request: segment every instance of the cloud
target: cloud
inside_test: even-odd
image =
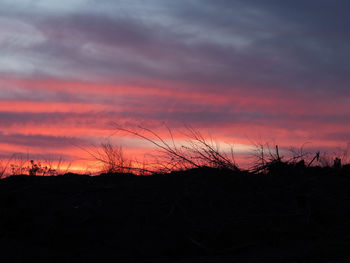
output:
[[[13,64],[27,55],[29,59],[33,58],[31,65],[24,68],[13,68],[14,72],[70,78],[121,81],[133,79],[155,79],[173,81],[180,79],[188,83],[216,85],[216,89],[224,89],[228,86],[248,85],[266,89],[277,86],[282,89],[329,90],[331,85],[335,89],[347,92],[346,86],[350,81],[347,73],[349,48],[343,40],[349,40],[343,26],[336,27],[339,23],[331,19],[334,12],[342,14],[340,7],[334,10],[324,3],[321,12],[311,12],[311,4],[294,3],[289,10],[276,1],[215,1],[192,1],[187,5],[182,1],[172,5],[169,1],[152,1],[146,5],[138,1],[132,5],[120,0],[115,4],[109,1],[103,3],[86,2],[86,8],[78,9],[71,5],[72,12],[62,12],[57,8],[57,14],[43,12],[49,7],[39,7],[39,16],[28,15],[21,18],[15,16],[10,19],[23,20],[37,31],[46,40],[32,45],[31,49],[20,49],[17,59],[13,58]],[[324,15],[329,18],[327,27],[334,29],[320,32]],[[340,16],[341,22],[348,22],[344,16]],[[332,34],[336,29],[337,35]]]
[[[136,1],[87,0],[63,1],[3,0],[0,4],[0,47],[2,54],[0,65],[0,128],[4,134],[15,134],[16,138],[9,138],[14,143],[19,142],[25,144],[27,139],[39,143],[41,137],[18,137],[21,132],[35,136],[52,136],[60,138],[72,132],[72,137],[84,135],[86,140],[96,140],[109,132],[111,122],[132,123],[142,122],[154,124],[165,121],[173,127],[190,124],[215,130],[226,129],[217,133],[224,137],[229,133],[243,140],[245,135],[251,135],[258,131],[265,135],[273,135],[281,140],[298,142],[309,138],[328,145],[347,138],[350,96],[350,38],[348,32],[350,19],[346,11],[350,8],[348,1],[339,0],[335,2],[319,0],[283,2],[276,0],[190,0],[168,1],[164,0]]]
[[[81,143],[77,138],[61,137],[52,136],[34,135],[12,134],[6,134],[0,133],[0,144],[11,144],[26,147],[31,146],[29,147],[34,147],[43,149],[48,148],[71,148],[73,144]]]

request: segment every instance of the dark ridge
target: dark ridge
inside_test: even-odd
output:
[[[60,176],[14,176],[0,180],[0,242],[2,262],[190,262],[348,262],[350,258],[350,165],[338,169],[300,166],[274,167],[265,173],[253,174],[248,172],[209,168],[200,168],[148,176],[136,176],[129,174],[104,174],[94,177],[70,173]]]

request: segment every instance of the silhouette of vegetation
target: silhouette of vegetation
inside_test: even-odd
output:
[[[70,168],[70,163],[67,164],[65,169],[62,169],[63,160],[60,157],[57,162],[49,159],[41,161],[36,161],[32,159],[29,159],[29,155],[18,154],[14,154],[7,162],[1,171],[4,177],[7,172],[14,176],[18,175],[41,176],[56,176],[60,173],[66,173]]]
[[[268,143],[265,144],[256,144],[254,154],[255,158],[254,163],[250,170],[253,173],[268,173],[272,171],[278,171],[279,169],[283,169],[295,167],[309,167],[317,161],[318,163],[320,156],[320,152],[317,152],[313,155],[313,153],[304,151],[303,146],[299,149],[291,148],[289,151],[290,153],[288,157],[280,155],[279,146],[275,145],[273,151],[271,147]],[[310,160],[310,156],[314,156],[311,158]]]
[[[188,126],[182,134],[188,139],[179,143],[174,138],[173,132],[167,127],[168,139],[163,138],[154,131],[148,128],[141,126],[134,130],[121,127],[115,124],[116,132],[122,132],[143,140],[155,147],[157,155],[153,155],[149,154],[154,160],[143,160],[143,162],[136,160],[132,160],[125,155],[123,148],[119,145],[115,145],[108,140],[100,144],[98,147],[94,146],[87,148],[76,145],[81,149],[88,153],[92,159],[100,164],[100,173],[107,174],[125,174],[148,175],[168,173],[206,167],[222,170],[240,171],[234,157],[234,147],[231,145],[226,145],[225,150],[222,150],[221,145],[212,138],[206,138],[197,130]],[[255,148],[253,154],[254,158],[253,165],[247,170],[253,174],[265,174],[278,173],[282,170],[300,168],[306,168],[314,166],[326,167],[341,168],[348,162],[348,154],[350,147],[350,142],[345,149],[340,149],[332,154],[318,152],[304,152],[304,145],[298,149],[294,148],[289,149],[289,155],[284,148],[282,155],[278,145],[271,147],[269,143],[255,143]],[[64,174],[69,171],[70,165],[69,163],[64,171],[61,169],[62,161],[61,157],[56,164],[51,160],[36,161],[22,154],[15,154],[5,162],[0,162],[0,179],[5,177],[6,174],[15,175],[20,175],[27,174],[31,176],[57,176],[59,173]]]
[[[157,160],[155,163],[147,165],[147,171],[153,171],[153,173],[166,173],[174,171],[185,170],[195,168],[207,167],[221,169],[238,170],[238,167],[235,161],[232,146],[230,146],[230,153],[225,152],[220,149],[220,145],[212,139],[207,139],[198,131],[190,127],[186,127],[186,133],[184,134],[187,138],[186,143],[180,144],[176,143],[172,132],[167,126],[167,129],[170,140],[166,140],[152,130],[138,125],[139,131],[132,130],[116,126],[117,131],[120,131],[144,140],[155,146],[159,154],[156,158]]]
[[[131,172],[132,168],[132,162],[126,158],[121,146],[115,146],[109,141],[103,143],[101,143],[99,147],[94,147],[94,149],[90,149],[79,147],[86,152],[96,161],[102,164],[102,168],[100,172],[110,174],[123,173],[127,173]]]
[[[25,169],[28,173],[31,176],[35,176],[39,175],[44,176],[48,175],[49,176],[53,176],[58,175],[58,173],[55,168],[54,170],[52,167],[52,164],[49,163],[49,165],[42,165],[41,162],[35,162],[34,160],[30,160],[30,165],[25,168]],[[59,168],[59,165],[58,166]]]
[[[12,158],[8,159],[10,160],[4,161],[0,161],[0,179],[2,179],[4,177],[7,170],[10,164]]]
[[[350,219],[350,166],[344,162],[346,154],[327,155],[329,161],[326,166],[321,162],[326,154],[318,152],[306,152],[303,148],[286,150],[276,145],[256,144],[255,165],[248,170],[240,169],[236,164],[232,147],[223,149],[214,140],[206,138],[190,127],[186,131],[187,141],[177,144],[172,133],[168,128],[169,139],[165,139],[151,130],[143,127],[136,131],[117,127],[117,131],[145,140],[158,149],[159,155],[154,163],[140,163],[129,159],[121,146],[115,146],[108,140],[96,148],[84,149],[93,159],[101,164],[101,176],[92,176],[67,173],[59,175],[61,160],[55,165],[47,161],[36,161],[20,154],[2,165],[1,172],[6,166],[15,175],[0,180],[0,245],[3,259],[10,257],[12,262],[25,262],[28,257],[36,262],[42,262],[55,256],[58,262],[94,262],[98,261],[135,262],[261,262],[262,257],[267,262],[326,262],[347,262],[350,257],[349,247]],[[134,174],[149,175],[145,177]]]

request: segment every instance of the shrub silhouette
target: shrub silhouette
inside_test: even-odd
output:
[[[178,143],[174,138],[173,132],[167,127],[168,139],[164,138],[151,129],[141,126],[134,130],[125,128],[115,124],[116,132],[122,132],[143,140],[154,146],[158,155],[152,155],[153,161],[146,163],[141,163],[136,160],[132,161],[125,157],[122,147],[113,145],[110,141],[100,144],[100,149],[91,150],[81,147],[79,147],[85,151],[96,161],[103,165],[101,172],[106,173],[124,173],[133,172],[139,174],[158,174],[204,167],[213,168],[223,170],[239,171],[240,169],[236,163],[234,157],[233,146],[230,145],[229,152],[221,150],[220,145],[211,138],[207,139],[197,130],[188,126],[183,134],[188,138],[184,143]],[[286,156],[281,155],[280,150],[278,145],[272,148],[267,144],[256,144],[255,156],[256,158],[252,167],[248,170],[254,174],[259,173],[278,173],[279,171],[291,169],[302,169],[316,165],[328,166],[332,165],[324,165],[325,158],[321,155],[319,151],[315,153],[304,151],[303,146],[297,150],[290,148],[290,154]],[[341,167],[341,166],[335,158],[333,167]]]
[[[41,176],[55,176],[62,172],[61,165],[62,167],[62,158],[59,159],[58,162],[53,162],[52,160],[48,159],[40,161],[36,161],[32,159],[30,160],[22,154],[14,154],[8,162],[6,170],[4,168],[4,172],[3,176],[8,175],[9,171],[12,176],[18,175]],[[70,164],[68,164],[66,169],[63,170],[63,172],[67,172],[70,168]]]
[[[232,145],[230,148],[230,154],[227,153],[221,150],[219,144],[211,139],[211,140],[206,139],[200,132],[190,127],[186,127],[187,144],[176,144],[173,133],[167,126],[168,133],[170,138],[170,142],[163,138],[158,134],[152,130],[145,127],[139,126],[140,131],[131,130],[117,126],[117,131],[125,132],[126,133],[142,139],[154,145],[160,154],[157,158],[157,161],[154,166],[148,165],[147,171],[152,171],[158,173],[171,172],[177,170],[184,170],[194,168],[208,167],[210,168],[234,170],[239,170],[234,158]]]
[[[102,164],[101,172],[109,174],[122,173],[127,173],[131,171],[132,167],[132,162],[126,158],[121,146],[115,146],[109,141],[100,144],[100,149],[90,150],[84,149],[92,158]]]

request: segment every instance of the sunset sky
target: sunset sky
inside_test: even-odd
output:
[[[311,149],[334,151],[350,142],[350,1],[346,0],[175,0],[0,0],[0,158],[7,158],[13,153],[29,154],[35,158],[61,158],[74,162],[81,161],[83,153],[76,145],[84,146],[101,142],[115,130],[114,123],[131,129],[139,124],[154,129],[165,136],[163,123],[176,131],[188,124],[222,142],[235,143],[239,153],[248,152],[253,141],[272,141],[284,147],[307,145]],[[112,141],[138,152],[148,146],[139,141],[117,133],[112,136]]]

